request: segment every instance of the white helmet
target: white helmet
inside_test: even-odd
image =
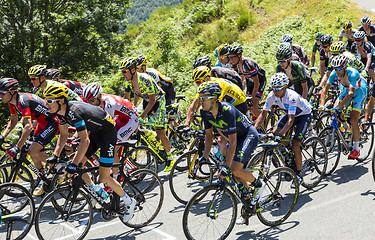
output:
[[[283,87],[288,85],[289,83],[289,79],[287,75],[284,73],[280,72],[275,74],[271,77],[270,84],[270,86],[273,87]]]
[[[90,101],[88,100],[96,99],[102,92],[102,88],[100,84],[98,83],[92,83],[83,88],[82,92],[82,96],[85,101]]]

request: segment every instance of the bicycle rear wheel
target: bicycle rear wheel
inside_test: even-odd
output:
[[[221,190],[219,185],[216,184],[205,187],[195,194],[190,200],[186,206],[183,216],[183,227],[184,233],[187,239],[203,239],[207,240],[214,239],[225,239],[231,232],[235,223],[237,215],[237,200],[231,191],[225,187]]]
[[[83,239],[87,234],[91,226],[93,217],[93,211],[91,202],[88,196],[82,190],[78,190],[79,198],[74,198],[71,186],[67,186],[57,189],[50,193],[44,198],[39,207],[36,215],[35,224],[35,229],[39,239]],[[89,205],[88,208],[81,208],[82,205]],[[78,212],[73,209],[81,209],[83,210]],[[70,209],[74,210],[70,211]]]
[[[3,222],[0,226],[0,239],[23,239],[27,235],[31,228],[33,224],[35,215],[35,204],[33,199],[29,191],[24,187],[18,184],[14,183],[5,183],[0,186],[0,198],[1,220]],[[10,236],[7,236],[9,229]]]
[[[337,134],[331,126],[329,126],[325,128],[319,133],[319,138],[322,139],[327,149],[328,158],[327,167],[325,175],[327,176],[332,174],[334,172],[338,165],[341,153],[341,149],[340,140]]]
[[[361,127],[364,129],[360,129],[360,139],[359,143],[360,147],[360,154],[358,158],[357,157],[357,161],[361,162],[366,160],[368,158],[372,151],[374,144],[374,125],[367,125],[369,126],[365,126]],[[362,121],[363,123],[364,117],[365,116],[363,116],[359,118],[359,122],[360,126]]]
[[[10,175],[12,171],[15,166],[16,165],[12,163],[8,163],[0,166],[0,183],[11,182],[11,181],[20,184],[24,187],[31,193],[32,193],[35,188],[35,179],[34,179],[32,174],[28,168],[23,165],[21,165],[16,174],[18,174],[17,175],[14,180],[10,180],[11,176]]]
[[[318,185],[324,176],[326,171],[327,167],[328,156],[326,148],[324,144],[320,138],[316,137],[311,137],[303,141],[301,145],[302,159],[302,170],[303,180],[302,185],[306,188],[312,188]]]
[[[198,157],[198,150],[194,150],[183,154],[175,163],[170,173],[169,178],[169,184],[171,192],[175,199],[182,204],[186,204],[196,192],[197,192],[203,187],[210,183],[210,174],[206,175],[201,174],[198,170],[195,174],[194,169],[195,161]],[[185,168],[179,168],[180,164],[185,165],[189,166]]]
[[[297,202],[299,194],[299,186],[298,181],[296,175],[292,169],[285,167],[280,167],[270,172],[266,177],[265,182],[266,186],[264,190],[263,194],[261,198],[257,204],[257,215],[260,221],[264,224],[268,226],[275,226],[280,224],[286,220],[293,212]],[[293,181],[295,185],[295,188],[291,188],[290,185]]]
[[[140,169],[148,169],[157,173],[158,171],[158,164],[157,157],[154,153],[149,147],[140,145],[130,149],[126,154],[126,158],[131,162],[134,167],[135,168],[130,170],[134,171]]]
[[[124,189],[129,196],[133,198],[137,201],[135,210],[133,218],[127,222],[123,222],[126,226],[134,228],[140,228],[145,226],[155,219],[161,209],[164,198],[164,191],[163,184],[161,180],[156,173],[147,169],[142,169],[137,171],[130,174],[128,178],[124,180],[123,187]],[[139,176],[142,176],[142,181],[139,181]],[[120,220],[123,221],[121,217],[120,216]]]

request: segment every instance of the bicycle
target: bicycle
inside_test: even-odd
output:
[[[28,233],[33,225],[35,214],[35,204],[33,199],[31,195],[26,188],[19,184],[13,183],[5,183],[0,185],[0,238],[8,240],[12,239],[16,239],[16,240],[25,238]]]
[[[254,206],[249,204],[240,194],[232,174],[230,174],[223,180],[219,180],[218,183],[212,184],[205,187],[196,193],[187,204],[183,216],[183,228],[186,239],[224,239],[228,237],[234,226],[237,216],[237,202],[236,197],[243,205],[241,210],[241,214],[247,221],[247,225],[250,217],[256,214],[260,221],[267,226],[275,226],[280,224],[286,220],[292,213],[296,205],[299,194],[299,187],[297,177],[291,169],[284,167],[280,167],[268,173],[264,170],[266,167],[262,161],[262,167],[249,170],[253,172],[258,172],[258,178],[262,179],[266,185],[263,193],[261,197]],[[277,145],[264,145],[260,145],[270,149],[277,147]],[[214,168],[218,168],[219,165],[206,162]],[[290,182],[296,183],[296,188],[290,188]],[[252,199],[253,192],[250,193]]]
[[[319,184],[325,175],[325,173],[327,166],[327,154],[328,156],[327,150],[323,142],[316,136],[312,136],[303,139],[301,143],[302,165],[302,170],[303,181],[301,185],[309,189],[313,188]],[[275,143],[277,147],[271,150],[266,149],[262,149],[260,152],[256,153],[248,163],[247,168],[252,168],[256,166],[265,159],[269,158],[268,162],[272,162],[275,167],[285,166],[290,168],[296,170],[293,152],[291,148],[291,141],[290,137],[292,131],[288,131],[290,132],[286,134],[287,138],[282,140],[289,142],[287,148],[280,144]],[[260,140],[261,144],[258,145],[262,147],[265,141],[269,140],[273,140],[273,134],[260,134]],[[281,150],[283,147],[288,150],[284,155]]]
[[[164,191],[162,182],[156,173],[147,169],[143,169],[130,173],[123,171],[124,165],[120,163],[118,164],[113,164],[113,167],[118,167],[120,174],[117,180],[123,179],[122,187],[128,195],[136,200],[136,207],[132,219],[125,223],[122,218],[123,214],[120,207],[120,197],[114,192],[108,193],[109,197],[105,200],[96,192],[89,187],[82,179],[83,173],[91,173],[97,171],[100,167],[92,167],[84,169],[78,169],[69,185],[64,187],[59,188],[48,194],[41,202],[36,214],[35,223],[35,229],[39,239],[49,239],[64,238],[68,237],[78,239],[83,239],[88,233],[93,221],[93,213],[94,209],[91,201],[95,200],[100,206],[99,210],[102,218],[107,221],[114,219],[118,217],[126,226],[134,228],[140,228],[145,226],[151,222],[156,217],[160,210],[164,199]]]
[[[327,169],[326,175],[329,175],[333,173],[337,167],[341,154],[348,155],[352,150],[353,141],[351,133],[347,133],[347,127],[342,127],[340,130],[340,122],[337,115],[341,113],[335,111],[334,113],[330,113],[331,117],[331,121],[330,125],[326,127],[319,133],[319,137],[323,139],[328,151],[329,156],[329,165]],[[369,125],[360,130],[360,137],[359,146],[362,150],[360,151],[360,155],[357,159],[357,161],[362,162],[367,159],[373,147],[374,143],[374,126],[370,124],[364,124],[363,126]],[[347,117],[348,113],[344,114],[344,119],[343,124],[350,126],[350,122]],[[364,117],[362,115],[359,119],[359,124],[361,127]],[[327,109],[326,112],[331,112],[331,109]],[[364,149],[366,143],[368,150]]]

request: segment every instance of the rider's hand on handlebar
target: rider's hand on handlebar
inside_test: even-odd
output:
[[[219,178],[223,179],[228,176],[230,172],[230,168],[227,166],[223,165],[219,167],[219,171],[218,178]]]
[[[8,156],[9,156],[13,159],[15,158],[20,151],[20,149],[16,146],[13,147],[7,150],[7,152]]]
[[[54,154],[54,155],[46,159],[46,163],[49,164],[56,164],[58,162],[59,158],[59,157]]]

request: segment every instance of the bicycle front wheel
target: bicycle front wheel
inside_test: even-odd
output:
[[[0,226],[0,239],[23,239],[27,235],[31,228],[33,224],[35,215],[35,204],[33,199],[29,191],[24,187],[18,184],[14,183],[5,183],[0,186],[0,197],[1,221],[3,222]],[[7,235],[9,232],[10,236]]]
[[[285,167],[279,167],[268,174],[265,180],[266,187],[265,188],[262,196],[257,205],[257,215],[260,221],[264,224],[268,226],[275,226],[280,224],[286,220],[293,212],[297,202],[299,194],[299,186],[298,181],[296,175],[292,169]],[[291,188],[290,186],[293,181],[295,185],[295,188]]]
[[[158,171],[158,164],[157,157],[154,153],[149,147],[145,146],[137,146],[133,148],[131,148],[126,154],[126,158],[132,163],[130,164],[126,164],[127,166],[131,166],[130,171],[134,171],[140,169],[148,169],[157,173]]]
[[[312,188],[318,185],[322,179],[325,175],[326,170],[327,166],[328,156],[326,148],[324,144],[320,138],[316,137],[311,137],[303,141],[301,145],[302,149],[301,148],[302,156],[302,170],[303,180],[302,185],[306,188]]]
[[[36,215],[35,224],[35,229],[39,239],[83,239],[87,234],[91,226],[93,217],[93,211],[91,202],[88,196],[82,190],[78,190],[79,199],[74,194],[73,189],[69,186],[59,188],[49,194],[44,198],[39,207]],[[82,205],[88,205],[88,208],[81,208]],[[82,209],[82,211],[73,211],[76,209]]]
[[[32,174],[29,170],[28,168],[21,164],[17,172],[15,172],[16,176],[10,176],[11,173],[12,175],[12,171],[15,167],[15,164],[11,163],[7,163],[0,166],[0,185],[1,183],[10,182],[14,182],[20,184],[26,188],[31,194],[35,188],[35,180]]]
[[[140,228],[148,225],[151,221],[155,219],[161,209],[164,197],[164,191],[163,184],[161,180],[155,172],[146,169],[142,169],[132,173],[129,176],[123,183],[123,188],[128,195],[136,200],[136,205],[134,213],[133,218],[127,222],[123,222],[126,226],[134,228]],[[140,176],[142,180],[139,181]],[[121,222],[122,220],[121,216],[120,218]]]
[[[235,197],[231,191],[226,187],[221,190],[219,185],[215,184],[205,187],[195,194],[190,200],[186,206],[183,216],[183,227],[184,233],[187,239],[203,239],[207,240],[214,239],[225,239],[231,232],[235,223],[237,215],[237,202]]]
[[[325,175],[327,176],[332,174],[334,172],[338,165],[341,153],[341,151],[340,138],[331,126],[329,126],[325,128],[319,133],[319,138],[323,140],[325,146],[326,146],[328,157],[327,167]]]

